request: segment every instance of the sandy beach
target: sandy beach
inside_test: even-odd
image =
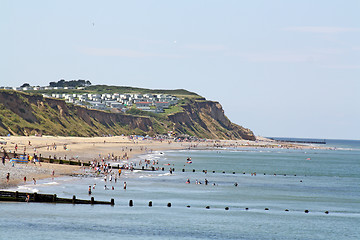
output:
[[[268,139],[259,137],[257,141],[237,140],[209,140],[201,142],[177,142],[165,140],[162,141],[136,138],[132,138],[127,136],[99,137],[88,138],[82,137],[64,137],[44,136],[40,137],[34,136],[12,136],[8,137],[1,137],[0,140],[7,143],[1,146],[4,150],[14,152],[17,146],[17,154],[26,153],[30,155],[36,154],[44,157],[79,160],[85,162],[102,159],[111,160],[115,160],[121,164],[130,161],[135,156],[142,154],[150,153],[154,151],[162,151],[180,149],[203,149],[225,147],[264,147],[309,148],[309,146],[296,144],[280,144]],[[5,165],[1,164],[0,169],[0,188],[5,188],[22,183],[25,176],[29,182],[34,178],[40,179],[53,177],[51,172],[55,171],[55,176],[68,175],[78,172],[81,167],[77,166],[64,165],[44,163],[28,164],[16,164],[13,166],[7,161]],[[10,172],[10,180],[7,182],[6,176]]]

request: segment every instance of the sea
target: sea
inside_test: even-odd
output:
[[[115,205],[84,205],[14,202],[0,202],[0,239],[171,239],[335,239],[360,239],[360,141],[350,140],[326,140],[326,144],[317,145],[328,149],[242,148],[228,148],[155,152],[139,156],[132,161],[137,162],[145,159],[155,161],[155,167],[164,168],[164,171],[124,171],[116,182],[104,182],[103,176],[93,177],[63,177],[39,180],[35,186],[30,182],[10,190],[55,194],[59,197],[90,199],[87,188],[96,184],[91,196],[98,200],[110,201],[112,197],[115,201]],[[123,190],[123,184],[126,180],[127,190]],[[131,199],[134,206],[128,206]],[[110,190],[104,190],[105,184]],[[187,163],[190,156],[192,163]],[[151,200],[153,207],[148,207]],[[170,168],[175,170],[170,174]]]

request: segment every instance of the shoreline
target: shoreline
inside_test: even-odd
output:
[[[324,147],[316,147],[309,145],[279,142],[260,137],[256,141],[240,140],[209,140],[198,142],[175,142],[171,140],[155,140],[132,138],[124,136],[104,137],[63,137],[45,136],[41,137],[31,136],[11,136],[9,137],[0,137],[0,141],[6,141],[7,145],[1,145],[1,148],[13,152],[16,148],[18,154],[24,153],[31,155],[35,154],[45,157],[51,156],[60,159],[72,159],[84,162],[98,161],[102,159],[109,162],[117,162],[120,164],[128,163],[140,156],[158,151],[195,149],[198,150],[220,150],[228,147],[235,148],[276,148],[299,149],[329,149]],[[13,168],[7,160],[5,166],[0,162],[0,189],[4,189],[21,185],[24,181],[24,175],[29,183],[34,177],[36,180],[69,175],[77,172],[84,167],[77,166],[45,163],[33,165],[32,163],[24,164],[16,164]],[[6,174],[10,171],[10,181],[6,183]],[[52,176],[52,171],[55,171],[55,176]]]

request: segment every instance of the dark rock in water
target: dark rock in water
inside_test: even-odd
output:
[[[265,208],[266,211],[270,209],[269,208]]]
[[[206,206],[206,209],[210,209],[210,206]]]
[[[325,211],[325,214],[329,214],[329,211]]]
[[[229,207],[225,207],[225,210],[229,210]]]
[[[284,210],[287,212],[290,210],[286,209]]]
[[[306,210],[303,212],[308,213],[309,213],[309,210]]]

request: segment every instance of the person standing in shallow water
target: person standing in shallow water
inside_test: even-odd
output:
[[[124,182],[124,189],[125,191],[127,187],[127,183],[125,182]]]
[[[91,187],[90,185],[88,189],[88,194],[91,195],[92,194]]]

